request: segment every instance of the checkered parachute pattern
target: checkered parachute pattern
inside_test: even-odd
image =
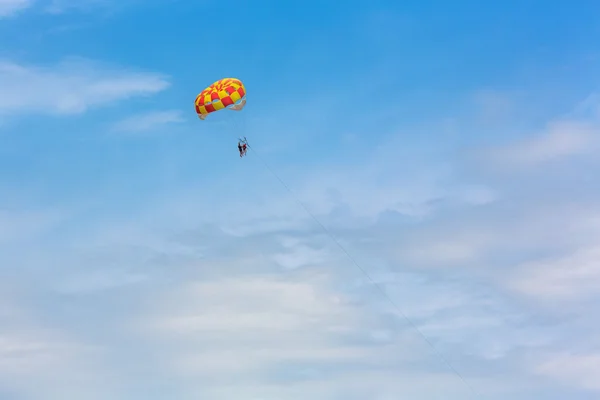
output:
[[[242,82],[235,78],[225,78],[215,82],[205,89],[196,97],[195,104],[195,108],[199,118],[204,120],[208,114],[226,108],[238,111],[244,107],[246,102],[246,93],[245,88]]]

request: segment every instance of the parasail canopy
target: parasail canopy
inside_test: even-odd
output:
[[[206,88],[196,97],[195,104],[195,108],[199,118],[204,120],[209,113],[224,109],[228,109],[238,111],[242,110],[246,103],[246,91],[244,85],[239,79],[233,78],[225,78],[215,82]]]

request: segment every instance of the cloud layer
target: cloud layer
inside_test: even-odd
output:
[[[597,305],[595,260],[599,235],[595,192],[578,200],[566,195],[552,198],[538,175],[521,176],[518,187],[488,176],[488,190],[467,181],[461,186],[448,186],[448,174],[431,173],[431,179],[395,190],[384,167],[395,165],[377,149],[356,167],[350,190],[335,167],[325,166],[291,175],[296,194],[355,257],[400,309],[393,308],[297,204],[276,186],[265,186],[244,195],[246,213],[231,215],[236,203],[210,203],[211,187],[182,192],[129,216],[129,221],[65,239],[44,254],[21,260],[23,269],[44,277],[39,288],[77,301],[70,312],[79,316],[87,306],[100,311],[102,303],[128,305],[119,312],[105,311],[94,318],[106,318],[103,335],[94,334],[91,325],[80,325],[75,353],[101,362],[116,361],[115,351],[125,352],[130,360],[114,372],[138,378],[153,376],[163,382],[162,393],[184,398],[198,396],[221,399],[244,395],[250,398],[361,398],[391,399],[401,391],[419,399],[464,398],[471,393],[467,385],[441,362],[440,354],[478,391],[492,398],[542,396],[552,397],[553,380],[563,385],[553,390],[556,397],[566,388],[595,391],[594,333],[600,329],[587,315],[591,303]],[[552,145],[554,156],[546,162],[572,157],[570,140]],[[29,346],[33,352],[23,358],[35,363],[44,348],[16,342],[14,348]],[[109,372],[83,368],[73,361],[67,367],[83,373],[111,377]],[[128,384],[115,380],[114,394],[121,388],[139,390],[134,378]],[[552,125],[536,139],[543,144],[555,135]],[[587,355],[570,354],[573,339]],[[436,349],[432,349],[405,318],[416,325]],[[51,379],[39,370],[27,368],[31,375]],[[63,267],[56,274],[47,260]],[[532,380],[543,379],[542,389],[536,388]],[[530,152],[533,161],[541,162],[537,152]],[[375,192],[380,202],[368,203]],[[5,329],[7,344],[13,333]],[[256,189],[261,182],[247,182]],[[568,179],[558,174],[552,179]]]

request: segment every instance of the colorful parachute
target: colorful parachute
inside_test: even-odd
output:
[[[245,88],[242,82],[235,78],[226,78],[217,81],[205,89],[196,97],[195,104],[195,108],[199,118],[204,120],[208,114],[226,108],[237,111],[240,111],[246,105],[246,93]]]

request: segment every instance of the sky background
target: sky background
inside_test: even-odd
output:
[[[143,399],[278,400],[593,399],[600,397],[600,221],[600,95],[600,4],[596,1],[349,1],[0,0],[0,398],[8,400]],[[222,77],[239,77],[246,85],[249,100],[243,112],[221,111],[200,122],[194,111],[195,95]],[[246,135],[255,152],[240,160],[236,146],[239,135]],[[328,236],[333,235],[371,279]],[[326,231],[297,203],[299,199],[324,227]],[[266,166],[293,190],[291,195]]]

